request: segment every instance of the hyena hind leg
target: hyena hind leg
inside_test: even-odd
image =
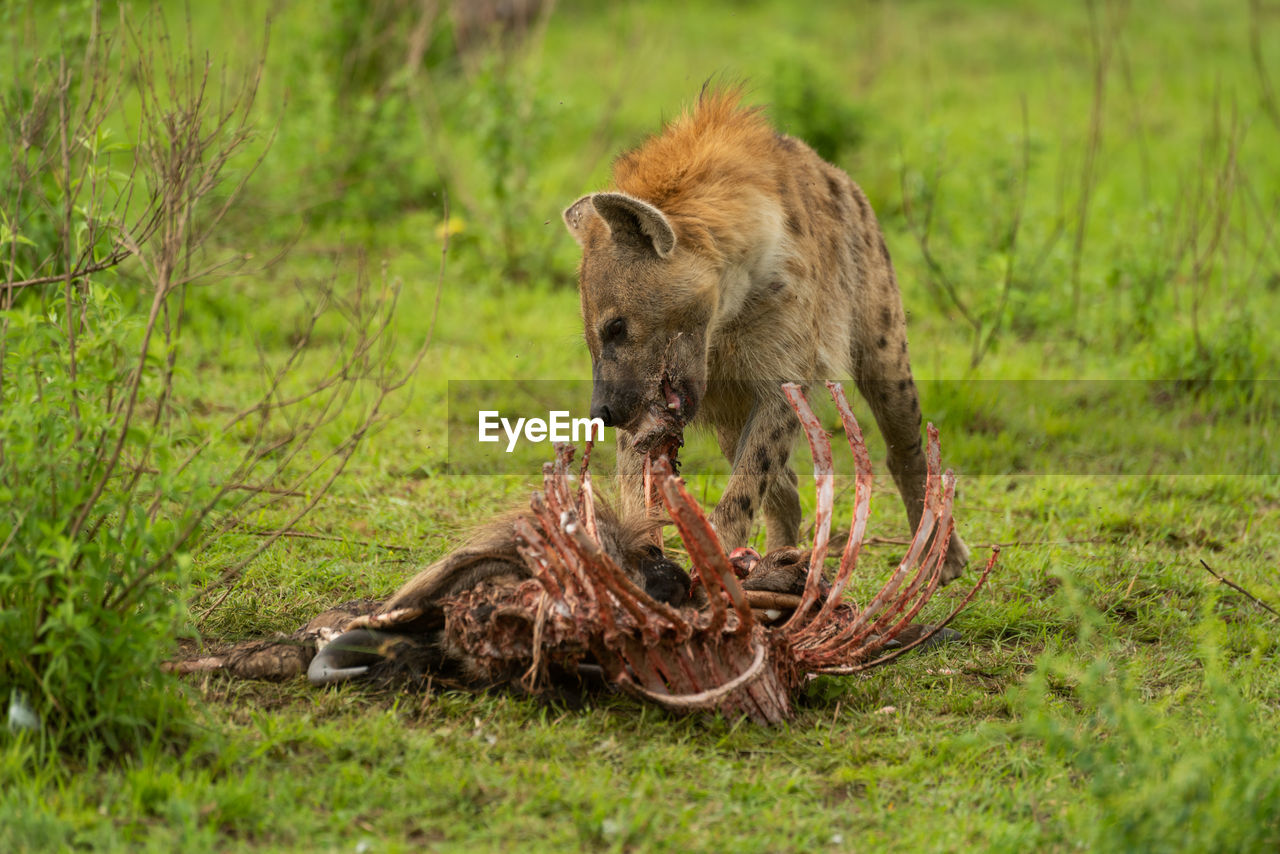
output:
[[[864,359],[857,383],[860,392],[868,402],[888,449],[887,465],[904,503],[912,531],[918,527],[923,511],[927,470],[927,464],[921,437],[921,416],[917,391],[908,368],[903,375],[890,379],[884,377],[893,377],[892,368],[873,379],[867,378],[874,373]],[[949,583],[961,574],[968,563],[969,550],[958,534],[953,533],[942,569],[941,583]],[[905,338],[900,349],[905,360]]]

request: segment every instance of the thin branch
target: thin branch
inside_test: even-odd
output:
[[[1201,558],[1200,563],[1206,571],[1210,573],[1215,579],[1243,595],[1257,606],[1265,610],[1275,616],[1280,618],[1280,612],[1245,589],[1236,583],[1215,571]]]
[[[1262,47],[1262,22],[1263,12],[1261,0],[1250,0],[1250,16],[1249,37],[1251,57],[1258,80],[1263,111],[1277,128],[1280,129],[1280,106],[1277,102],[1277,97],[1272,86],[1270,74],[1265,64]]]
[[[274,529],[252,528],[239,526],[231,530],[235,533],[261,537],[266,536],[299,539],[307,539],[341,543],[349,545],[403,552],[413,552],[413,547],[366,540],[353,539],[349,537],[289,529]]]
[[[1095,165],[1101,146],[1106,89],[1112,52],[1117,39],[1115,32],[1109,28],[1104,34],[1094,0],[1087,0],[1093,83],[1089,127],[1080,179],[1080,190],[1077,202],[1076,219],[1070,270],[1070,279],[1073,328],[1078,327],[1082,293],[1080,273],[1093,190],[1097,180]],[[1114,24],[1108,19],[1107,25]]]
[[[934,215],[941,186],[941,166],[935,166],[930,190],[926,195],[922,222],[913,215],[913,203],[906,181],[906,169],[905,164],[900,177],[903,196],[903,212],[906,223],[915,237],[923,259],[931,274],[930,282],[941,286],[945,294],[971,328],[977,332],[981,331],[982,321],[976,317],[959,294],[958,289],[932,251],[930,242]]]

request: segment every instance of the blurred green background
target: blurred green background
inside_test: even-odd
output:
[[[62,285],[26,289],[10,303],[0,471],[9,530],[0,529],[1,690],[28,684],[47,713],[84,705],[75,749],[23,735],[0,736],[0,848],[417,850],[421,849],[780,850],[889,846],[921,849],[1272,850],[1280,838],[1280,674],[1273,616],[1202,572],[1203,560],[1269,604],[1280,602],[1280,362],[1274,342],[1280,310],[1280,7],[1268,2],[632,2],[349,0],[149,4],[5,1],[0,16],[7,164],[2,240],[7,281],[63,273],[57,168],[26,181],[28,114],[41,81],[110,40],[119,81],[103,124],[120,148],[102,160],[108,198],[145,148],[139,55],[210,67],[210,106],[262,63],[247,136],[193,216],[214,227],[194,256],[212,271],[185,288],[181,334],[147,366],[175,354],[174,426],[152,441],[177,453],[212,436],[208,465],[186,481],[156,481],[168,525],[253,442],[249,428],[222,430],[305,338],[297,380],[318,378],[351,344],[347,295],[363,281],[369,300],[393,296],[386,363],[403,371],[426,341],[424,361],[363,432],[376,383],[362,378],[286,469],[305,470],[360,432],[360,446],[314,510],[295,520],[330,469],[272,502],[211,510],[205,531],[149,587],[150,602],[99,621],[88,565],[118,585],[124,565],[65,534],[65,506],[21,504],[19,484],[58,494],[39,439],[66,424],[33,341],[58,349]],[[941,427],[944,457],[960,474],[956,517],[978,560],[997,541],[1006,547],[992,584],[956,622],[965,641],[860,678],[811,683],[794,725],[775,732],[718,720],[676,720],[610,695],[575,709],[502,695],[400,694],[160,677],[154,663],[175,653],[175,639],[232,640],[291,630],[323,607],[352,597],[385,595],[498,509],[524,500],[537,478],[537,452],[499,474],[451,474],[450,429],[466,432],[469,402],[487,388],[541,402],[543,381],[570,393],[591,376],[575,294],[577,250],[559,215],[580,194],[607,186],[610,162],[690,104],[706,81],[740,82],[776,124],[850,172],[874,204],[899,274],[925,417]],[[134,258],[93,277],[94,292],[124,320],[103,330],[102,354],[131,351],[148,305],[148,267]],[[898,558],[906,522],[889,478],[879,479],[857,595],[869,595]],[[695,496],[713,504],[728,468],[697,433],[686,454]],[[62,637],[100,652],[80,670],[17,615],[64,616]],[[140,518],[138,556],[163,548],[167,528]],[[29,594],[26,578],[64,582],[74,593]],[[305,339],[306,318],[325,299],[334,307]],[[120,750],[107,727],[144,734]],[[278,431],[321,418],[303,406]],[[949,587],[933,607],[941,615],[963,594]],[[837,527],[853,497],[839,479]],[[183,100],[162,86],[159,116]],[[134,704],[131,685],[168,700]]]

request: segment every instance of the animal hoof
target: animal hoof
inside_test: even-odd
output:
[[[885,645],[885,649],[893,649],[909,645],[935,629],[935,625],[925,624],[918,624],[907,627]],[[957,642],[962,639],[962,635],[957,631],[947,627],[943,627],[914,649],[921,651],[926,651],[937,647],[943,644]]]
[[[335,684],[359,678],[365,675],[373,664],[383,659],[380,649],[391,636],[387,633],[368,629],[356,629],[340,635],[318,652],[309,665],[307,676],[311,684],[318,686]]]

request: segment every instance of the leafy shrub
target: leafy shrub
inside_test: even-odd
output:
[[[463,197],[472,199],[472,215],[486,225],[482,250],[491,263],[500,265],[505,277],[523,281],[543,272],[549,267],[551,246],[546,229],[529,227],[546,219],[539,214],[548,207],[538,193],[535,179],[549,143],[555,138],[556,110],[551,99],[542,93],[535,74],[512,59],[494,53],[484,58],[458,109],[475,133],[482,175]],[[558,239],[559,229],[551,232]]]
[[[121,419],[120,399],[129,393],[145,319],[125,311],[109,288],[90,287],[70,321],[83,329],[71,346],[57,304],[49,300],[3,313],[4,370],[0,378],[0,532],[0,685],[25,693],[49,726],[54,743],[74,744],[94,738],[113,751],[137,746],[178,714],[176,700],[159,668],[186,616],[183,577],[189,559],[185,551],[209,486],[202,466],[177,469],[174,450],[156,435],[161,428],[153,418]],[[154,384],[159,353],[153,353],[141,393]],[[120,459],[135,461],[131,467],[119,467]]]
[[[1255,351],[1255,335],[1252,317],[1243,314],[1221,324],[1214,330],[1197,335],[1180,327],[1162,331],[1153,340],[1150,359],[1152,375],[1165,381],[1173,390],[1199,394],[1212,390],[1226,392],[1223,398],[1242,403],[1252,397],[1255,382],[1259,373],[1259,359]]]
[[[73,60],[63,44],[31,59],[30,95],[12,101],[22,108],[0,127],[0,154],[14,167],[0,211],[10,252],[0,258],[0,690],[40,718],[46,745],[125,751],[174,733],[183,708],[159,667],[188,615],[187,570],[203,539],[263,518],[282,493],[305,496],[257,546],[218,567],[200,594],[228,588],[246,565],[317,505],[409,374],[395,369],[392,321],[400,288],[358,272],[350,288],[327,281],[300,285],[302,310],[283,358],[263,358],[263,383],[250,397],[212,408],[194,398],[183,333],[190,325],[188,289],[226,276],[244,254],[222,249],[211,239],[246,179],[225,182],[224,168],[254,140],[250,117],[259,77],[214,74],[187,56],[175,55],[164,17],[155,13],[114,30],[94,28],[94,43]],[[106,122],[122,114],[136,117],[133,147],[109,146]],[[307,359],[309,344],[333,334],[323,366]],[[112,58],[121,38],[131,39],[129,61]],[[29,130],[45,120],[54,125],[43,135]],[[425,343],[408,364],[410,373],[422,359]]]
[[[771,84],[769,109],[774,123],[783,131],[804,141],[829,162],[841,164],[862,145],[865,138],[865,128],[871,124],[870,117],[865,110],[851,103],[840,95],[849,89],[810,63],[793,60],[775,63],[769,78]]]
[[[1261,709],[1242,695],[1240,685],[1248,683],[1223,660],[1221,638],[1208,612],[1198,650],[1204,671],[1199,689],[1161,700],[1144,697],[1137,672],[1116,663],[1124,657],[1121,648],[1109,649],[1084,667],[1050,655],[1043,658],[1027,687],[1029,709],[1022,728],[1085,778],[1084,790],[1092,800],[1084,845],[1097,851],[1246,851],[1274,849],[1280,838],[1280,737]],[[1082,711],[1072,714],[1050,699],[1065,689]],[[1249,670],[1248,662],[1239,662],[1236,671]],[[1085,624],[1097,629],[1096,617]]]

